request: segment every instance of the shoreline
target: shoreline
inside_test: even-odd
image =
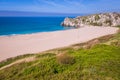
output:
[[[39,53],[40,52],[52,49],[57,48],[68,46],[79,43],[82,43],[93,39],[96,38],[111,34],[115,34],[117,32],[118,28],[114,27],[84,27],[82,28],[77,29],[63,30],[57,31],[45,32],[41,32],[29,34],[24,34],[8,36],[0,36],[0,61],[4,60],[8,58],[17,56],[27,54]]]
[[[0,36],[1,37],[9,37],[14,36],[27,35],[36,34],[45,33],[56,32],[61,31],[72,30],[77,28],[71,28],[69,27],[62,30],[60,30],[48,31],[36,32],[27,33],[23,33],[13,34],[1,35]]]
[[[61,31],[65,31],[63,30],[57,30],[55,31],[49,31],[37,32],[27,33],[15,34],[2,35],[0,35],[0,37],[9,37],[14,36],[27,35],[36,34],[45,33],[52,32]],[[69,30],[68,28],[67,30]]]
[[[2,37],[10,37],[19,36],[32,35],[41,34],[48,33],[52,33],[56,32],[54,33],[58,32],[70,30],[75,30],[79,28],[68,28],[70,29],[58,30],[54,31],[50,31],[38,32],[29,33],[21,34],[14,34],[4,35],[0,35],[0,39]],[[82,28],[82,27],[81,26],[81,28]]]

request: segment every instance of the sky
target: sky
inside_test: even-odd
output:
[[[0,0],[0,11],[19,11],[34,12],[47,12],[62,13],[95,13],[104,12],[108,12],[113,11],[111,12],[120,11],[120,0]]]

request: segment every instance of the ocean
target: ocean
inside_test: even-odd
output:
[[[42,32],[48,32],[52,31],[65,30],[69,28],[66,28],[60,25],[62,21],[63,21],[65,17],[0,17],[0,36],[3,35],[9,35],[24,34],[28,34]]]

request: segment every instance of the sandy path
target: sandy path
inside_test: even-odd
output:
[[[35,60],[35,56],[31,57],[21,59],[9,64],[4,66],[0,68],[0,70],[7,68],[11,66],[19,63],[26,62],[34,61]]]
[[[28,34],[24,35],[8,36],[0,36],[0,61],[3,60],[5,60],[7,58],[14,57],[20,55],[22,55],[28,53],[35,53],[40,52],[51,49],[67,46],[74,44],[79,43],[85,42],[92,39],[103,36],[110,34],[115,34],[118,29],[119,28],[107,27],[84,27],[84,28],[68,30],[64,31],[48,32],[44,33]]]

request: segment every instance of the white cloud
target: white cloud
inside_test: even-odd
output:
[[[66,8],[66,6],[55,2],[56,1],[46,0],[38,0],[38,1],[51,6],[53,7]]]

